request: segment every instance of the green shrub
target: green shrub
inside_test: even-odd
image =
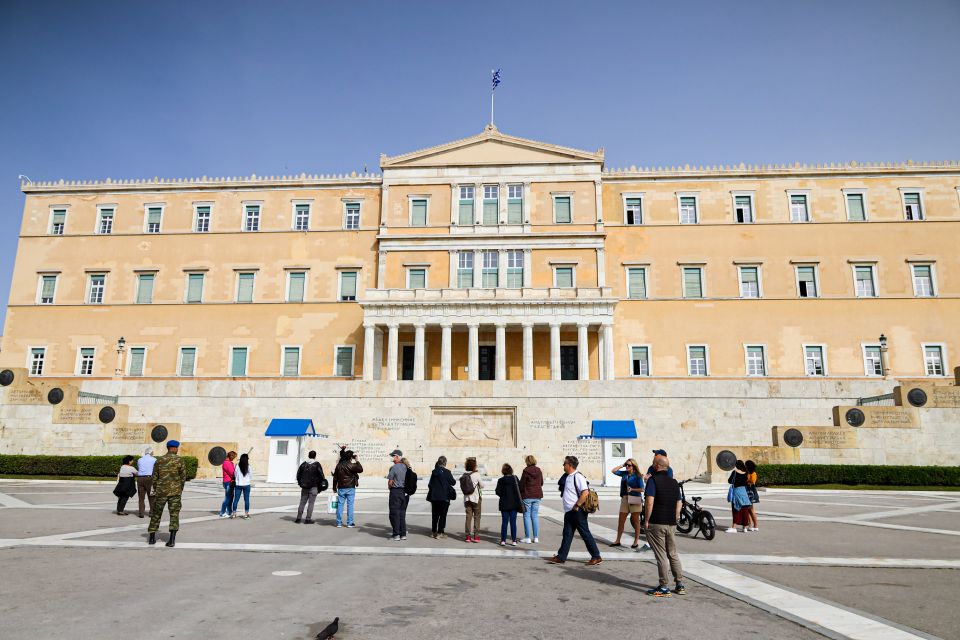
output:
[[[0,455],[0,474],[22,475],[75,476],[112,478],[116,477],[122,463],[123,455],[103,456],[63,456],[41,455]],[[188,480],[194,479],[197,473],[198,459],[191,456],[183,456],[187,471]]]
[[[793,464],[770,464],[757,466],[758,482],[761,486],[784,485],[841,484],[850,485],[953,486],[960,486],[960,467],[920,466],[845,465]]]

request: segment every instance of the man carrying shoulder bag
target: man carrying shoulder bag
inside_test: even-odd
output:
[[[316,460],[316,451],[309,451],[308,460],[303,462],[298,469],[296,476],[297,482],[301,489],[301,497],[295,523],[313,524],[312,516],[315,503],[318,493],[326,489],[327,482],[324,476],[322,466]],[[301,519],[306,505],[306,520]]]

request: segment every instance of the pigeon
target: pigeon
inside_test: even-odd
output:
[[[319,640],[333,639],[338,631],[339,627],[339,617],[336,617],[332,623],[331,623],[317,634],[316,638]]]

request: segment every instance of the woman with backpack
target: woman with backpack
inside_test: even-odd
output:
[[[481,477],[478,471],[476,458],[470,457],[465,462],[465,472],[460,478],[461,491],[464,497],[465,521],[465,542],[479,543],[479,536],[482,502],[482,486]]]
[[[528,544],[539,542],[538,536],[539,528],[538,516],[540,503],[543,498],[543,476],[536,459],[533,455],[527,455],[525,459],[526,465],[520,477],[521,497],[524,508],[523,514],[524,538],[520,541]]]
[[[756,485],[758,480],[758,476],[756,471],[757,467],[756,463],[748,459],[745,463],[747,486],[747,492],[751,502],[749,516],[751,527],[746,527],[748,531],[758,532],[759,531],[756,513],[756,504],[759,503],[759,494]]]
[[[249,519],[251,482],[252,480],[252,469],[249,464],[248,454],[244,453],[240,457],[235,469],[234,477],[235,485],[231,518],[236,518],[238,505],[242,494],[244,500],[245,514],[242,519]]]
[[[509,523],[512,542],[512,546],[517,546],[518,542],[517,535],[517,513],[523,509],[519,480],[513,473],[512,466],[506,463],[501,468],[502,477],[498,479],[495,492],[499,497],[499,509],[502,519],[501,528],[500,545],[504,547],[507,543],[507,528]]]
[[[134,456],[128,455],[123,457],[122,461],[122,465],[117,476],[118,482],[113,492],[118,499],[117,505],[116,514],[121,516],[128,515],[125,509],[127,502],[132,496],[137,494],[136,482],[137,470],[133,465]]]
[[[445,532],[446,516],[452,499],[456,498],[455,486],[456,482],[451,472],[446,468],[447,460],[446,456],[440,456],[437,461],[428,483],[427,501],[431,503],[431,530],[432,538],[437,539],[446,538]]]

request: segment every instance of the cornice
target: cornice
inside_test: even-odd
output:
[[[301,187],[379,187],[383,178],[378,174],[353,172],[349,174],[312,174],[259,176],[255,174],[245,177],[209,177],[205,176],[193,178],[114,179],[108,178],[101,180],[47,181],[35,182],[21,181],[21,191],[25,193],[128,192],[150,191],[155,192],[186,190],[199,191],[209,191],[242,188]]]
[[[613,181],[638,178],[708,178],[712,177],[721,178],[792,176],[872,175],[919,174],[960,174],[960,160],[918,162],[908,160],[904,162],[870,162],[824,163],[808,164],[804,163],[755,165],[751,164],[699,166],[670,166],[615,168],[605,168],[601,176],[605,180]]]

